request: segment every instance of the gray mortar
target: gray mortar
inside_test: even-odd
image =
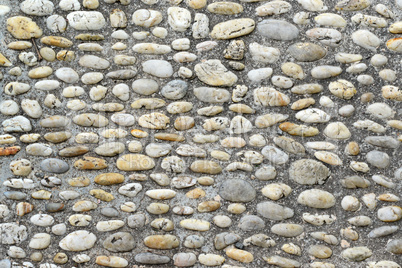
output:
[[[225,263],[247,267],[271,267],[260,257],[276,254],[297,260],[307,267],[312,261],[306,251],[311,244],[324,244],[307,235],[313,231],[325,231],[340,238],[340,230],[349,226],[346,219],[358,215],[367,215],[374,221],[370,227],[355,227],[360,236],[358,241],[349,241],[351,246],[366,246],[373,251],[373,256],[363,262],[352,263],[339,256],[343,249],[339,246],[331,246],[334,255],[327,261],[339,267],[365,267],[368,261],[392,260],[401,263],[401,257],[387,252],[385,246],[390,236],[373,239],[367,239],[368,233],[376,227],[386,224],[378,220],[375,212],[364,207],[358,212],[347,212],[342,209],[340,202],[344,194],[359,197],[370,192],[378,194],[389,192],[401,195],[401,185],[399,181],[396,189],[387,189],[374,184],[366,189],[345,189],[340,184],[341,178],[356,174],[347,167],[329,167],[332,174],[325,184],[317,187],[300,185],[288,179],[288,169],[291,163],[301,157],[290,154],[287,164],[276,167],[278,174],[274,181],[288,184],[293,190],[289,196],[276,202],[294,209],[295,216],[282,222],[303,224],[305,233],[297,238],[285,238],[270,233],[270,227],[277,222],[265,219],[266,229],[260,232],[271,236],[277,243],[277,247],[266,249],[253,246],[245,248],[255,256],[253,264],[241,264],[227,257]],[[147,248],[143,245],[142,239],[157,232],[149,226],[136,230],[125,226],[118,230],[132,233],[138,244],[132,252],[110,254],[101,244],[111,232],[100,233],[96,231],[95,222],[108,219],[99,213],[101,208],[112,207],[119,209],[120,204],[129,201],[136,203],[138,212],[143,211],[148,204],[155,201],[145,197],[145,191],[154,188],[162,188],[150,179],[141,183],[144,189],[134,198],[125,197],[117,193],[119,185],[101,186],[92,184],[88,187],[80,188],[67,186],[67,178],[87,176],[92,180],[99,173],[114,172],[125,174],[128,182],[129,172],[120,172],[115,165],[117,157],[107,158],[108,168],[100,171],[78,171],[71,166],[80,157],[62,158],[70,164],[70,169],[66,174],[57,175],[63,182],[62,186],[50,189],[41,187],[52,192],[51,202],[65,202],[66,210],[58,213],[50,213],[55,219],[55,224],[66,222],[68,232],[84,229],[94,232],[98,238],[95,246],[84,253],[92,257],[90,263],[78,265],[71,260],[76,253],[63,251],[57,245],[64,236],[52,236],[51,247],[41,251],[44,255],[43,262],[53,263],[53,257],[58,252],[66,252],[70,261],[61,267],[100,267],[93,263],[97,255],[114,255],[126,258],[132,268],[135,254],[142,252],[151,252],[171,257],[177,252],[212,253],[224,255],[223,251],[214,250],[213,241],[216,234],[227,231],[237,233],[244,239],[254,234],[237,229],[237,222],[244,215],[231,215],[225,211],[230,202],[223,201],[220,209],[211,213],[196,213],[191,216],[177,216],[170,212],[160,216],[173,220],[175,224],[175,230],[168,233],[178,236],[182,242],[187,235],[199,233],[179,228],[179,221],[185,218],[195,218],[211,221],[213,216],[223,214],[230,216],[233,222],[232,226],[222,229],[212,224],[210,230],[200,234],[206,238],[206,245],[197,251],[182,247],[172,250],[155,250]],[[369,64],[370,57],[375,53],[356,46],[350,39],[351,28],[339,29],[345,38],[340,48],[328,48],[327,57],[312,63],[299,63],[307,73],[312,67],[325,64],[341,66],[345,71],[346,65],[335,62],[334,55],[338,52],[359,53],[363,55],[363,60],[369,67],[365,73],[374,75],[375,84],[368,86],[358,85],[355,75],[344,72],[338,77],[318,81],[308,75],[306,79],[295,84],[319,82],[324,88],[323,93],[310,95],[319,103],[320,96],[327,95],[336,103],[333,109],[322,108],[332,116],[331,121],[343,121],[352,133],[352,138],[346,141],[332,141],[339,147],[335,151],[346,164],[351,160],[365,161],[365,153],[375,148],[362,141],[370,132],[352,127],[353,122],[366,118],[383,123],[364,114],[367,104],[360,103],[360,96],[367,92],[374,92],[374,101],[385,102],[397,112],[395,118],[401,118],[402,106],[398,102],[382,98],[380,88],[387,84],[377,76],[378,69]],[[303,33],[314,25],[297,26],[300,30],[299,39],[288,42],[272,41],[261,37],[256,33],[242,37],[246,44],[254,42],[264,45],[278,47],[281,51],[280,60],[274,64],[262,64],[252,61],[247,51],[244,62],[246,69],[235,74],[240,78],[237,84],[246,84],[250,89],[244,102],[256,110],[258,115],[273,112],[289,114],[289,122],[296,122],[295,111],[285,107],[263,107],[254,105],[251,91],[261,85],[270,85],[270,80],[251,86],[246,75],[248,71],[255,68],[270,67],[274,69],[273,75],[281,74],[280,63],[293,60],[285,51],[290,44],[309,40]],[[111,203],[100,202],[97,210],[85,212],[94,218],[88,227],[74,227],[67,223],[67,217],[75,213],[71,208],[77,199],[66,202],[57,197],[61,190],[75,190],[82,194],[81,199],[97,201],[87,193],[93,188],[100,188],[112,193],[115,198]],[[109,12],[117,7],[124,10],[130,22],[133,12],[140,7],[161,10],[165,19],[157,26],[166,27],[169,33],[165,40],[151,36],[144,41],[167,44],[178,38],[187,37],[192,41],[190,51],[195,51],[196,44],[210,39],[192,39],[190,30],[185,34],[172,31],[167,23],[166,10],[169,5],[163,1],[153,6],[148,6],[138,1],[127,6],[116,4],[107,4],[100,0],[101,6],[96,10],[103,13],[109,23]],[[0,81],[0,101],[11,98],[2,93],[5,85],[12,81],[23,81],[33,86],[36,81],[29,79],[26,74],[29,68],[20,64],[17,51],[7,50],[6,44],[15,40],[5,29],[5,18],[23,14],[15,1],[0,0],[0,4],[11,5],[11,12],[0,19],[0,50],[14,63],[18,63],[24,74],[17,78],[7,76],[8,67],[1,70],[6,77]],[[250,179],[252,173],[223,171],[220,175],[214,175],[215,186],[203,187],[207,194],[202,200],[192,200],[185,197],[186,190],[178,190],[175,199],[160,202],[170,204],[171,208],[179,204],[195,207],[199,201],[212,200],[218,193],[220,183],[229,177],[244,178],[253,185],[258,193],[268,182]],[[295,202],[299,193],[310,188],[319,188],[333,193],[337,200],[336,205],[330,209],[322,210],[303,207]],[[38,232],[50,232],[50,228],[38,227],[31,224],[29,220],[32,215],[45,211],[44,206],[49,201],[28,199],[35,207],[33,212],[23,217],[13,215],[0,222],[18,222],[27,226],[29,230],[29,237]],[[358,92],[352,100],[345,101],[329,94],[327,84],[340,78],[350,80],[357,88]],[[231,40],[220,40],[215,50],[199,53],[197,62],[180,64],[170,60],[176,72],[180,66],[188,66],[191,70],[200,60],[218,58],[227,67],[229,62],[221,56]],[[243,17],[255,17],[257,22],[267,18],[256,18],[253,11],[261,3],[243,3],[244,13],[232,16],[214,15],[203,9],[196,11],[189,8],[193,19],[196,12],[208,13],[210,20],[210,27],[224,20]],[[373,168],[363,177],[368,178],[375,174],[382,174],[393,179],[395,170],[401,167],[401,150],[380,149],[392,157],[391,166],[384,170]],[[306,211],[313,213],[336,215],[336,223],[319,227],[303,223],[301,215]],[[17,155],[0,158],[0,183],[13,176],[8,167],[12,160],[24,158],[26,144],[18,142],[22,149]],[[111,38],[112,28],[107,26],[105,30],[93,32],[103,34],[106,40],[99,42],[105,49],[98,55],[112,62],[115,55],[120,53],[110,49],[115,40]],[[76,59],[73,63],[56,61],[49,64],[43,60],[39,65],[49,65],[55,70],[61,67],[71,67],[81,75],[89,70],[78,66],[78,59],[85,53],[76,49],[76,45],[83,42],[77,40],[71,50],[76,50]],[[391,53],[383,44],[376,52],[387,56],[389,60],[385,67],[394,69],[400,83],[402,70],[400,54]],[[71,123],[66,129],[74,133],[70,140],[61,144],[52,144],[53,153],[51,157],[57,157],[57,151],[74,144],[74,136],[80,132],[93,131],[98,133],[104,129],[84,128]],[[135,79],[152,77],[141,72],[140,62],[149,59],[172,59],[172,52],[165,56],[136,54],[137,59],[136,68],[140,71],[134,79],[121,82],[130,85]],[[276,125],[267,129],[256,129],[242,136],[247,140],[250,135],[262,133],[271,144],[274,136],[283,134]],[[54,114],[66,115],[72,118],[75,114],[92,111],[89,104],[86,109],[76,112],[63,108],[49,109],[44,106],[42,118]],[[280,246],[291,241],[302,247],[302,257],[286,255],[279,250]],[[180,101],[191,101],[194,106],[193,111],[208,105],[200,102],[191,94],[192,88],[205,85],[193,78],[188,94]],[[196,133],[205,132],[201,126],[205,117],[194,115],[196,127],[184,133],[187,143],[196,145],[191,138]],[[39,169],[39,164],[45,157],[28,157],[35,169],[29,177],[38,182],[46,174]],[[32,89],[27,93],[12,98],[18,102],[25,98],[43,100],[48,92]],[[352,158],[344,154],[345,145],[352,140],[357,141],[361,147],[361,154]],[[340,117],[336,111],[345,104],[352,104],[357,109],[351,118]],[[315,124],[321,134],[311,138],[291,137],[301,143],[326,139],[322,132],[326,124]],[[141,96],[131,92],[130,100],[126,104],[126,111],[135,115],[136,119],[151,110],[134,110],[130,108],[132,100]],[[101,102],[116,102],[117,100],[110,92],[115,83],[108,78],[98,84],[108,87],[109,93]],[[291,12],[272,17],[292,21],[292,15],[303,10],[295,1],[291,1],[293,8]],[[256,215],[256,203],[268,200],[259,193],[256,199],[246,204],[248,214]],[[43,134],[62,129],[46,129],[38,127],[39,120],[30,119],[35,133]],[[336,12],[331,9],[337,1],[326,1],[330,12],[341,14],[350,22],[350,18],[355,12]],[[389,39],[392,35],[381,29],[369,28],[384,41]],[[6,204],[13,212],[17,202],[0,195],[0,204]],[[36,250],[28,248],[29,239],[17,245],[26,250],[27,258],[18,262],[29,261],[29,255]],[[259,151],[254,147],[247,146],[241,149],[225,149],[236,162],[235,153],[248,149]],[[131,37],[125,41],[129,48],[121,54],[134,55],[131,48],[137,41]],[[46,30],[45,17],[33,18],[44,31],[44,35],[52,35]],[[62,89],[68,85],[62,82],[62,88],[52,91],[62,102],[64,107],[67,101],[61,94]],[[69,27],[63,36],[71,40],[80,33]],[[224,112],[219,115],[231,118],[237,114],[228,110],[230,102],[224,104]],[[129,33],[144,30],[130,23],[125,31]],[[154,170],[140,173],[164,172],[159,165],[162,158],[156,159],[157,166]],[[153,130],[148,137],[140,140],[144,146],[153,140]],[[386,135],[397,136],[401,132],[387,127]],[[199,146],[210,151],[217,148],[216,143]],[[6,247],[0,246],[0,259],[7,258]],[[302,97],[280,89],[291,97],[291,103]],[[94,103],[86,94],[78,98],[90,104]],[[370,7],[362,12],[371,15],[378,15]],[[222,131],[213,133],[224,137],[229,136],[229,132]],[[392,8],[393,2],[387,0],[374,3],[382,3]],[[82,86],[88,94],[91,86],[84,86],[79,82],[73,85]],[[131,214],[120,212],[118,219],[126,218]],[[161,87],[170,79],[157,79]],[[137,140],[129,134],[123,142]],[[184,157],[188,166],[195,158]],[[401,19],[402,10],[393,10]],[[65,17],[69,12],[59,11],[57,13]],[[400,231],[391,238],[402,238]],[[119,127],[110,121],[108,128]],[[188,170],[185,174],[201,177]],[[0,122],[9,117],[0,114]],[[155,215],[149,215],[150,221],[159,217]],[[92,150],[98,145],[86,144]],[[172,123],[178,115],[170,115]],[[172,263],[157,267],[173,267]],[[0,192],[7,191],[1,183]],[[162,98],[158,92],[152,96]],[[126,131],[138,127],[137,123]],[[39,48],[44,46],[36,39]],[[92,151],[86,155],[97,156]],[[117,66],[112,66],[110,70],[117,70]],[[205,267],[198,263],[193,267]],[[253,115],[244,115],[250,120]],[[30,190],[21,190],[29,195]],[[186,7],[184,2],[178,6]],[[224,166],[229,162],[220,162]],[[55,48],[56,52],[63,49]],[[103,142],[101,136],[99,144]]]

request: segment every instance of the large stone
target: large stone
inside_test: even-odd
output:
[[[28,238],[28,235],[26,226],[17,224],[18,223],[4,223],[0,224],[0,244],[10,245],[14,244],[18,244],[24,241]]]
[[[249,202],[255,199],[256,195],[256,191],[250,183],[245,180],[239,179],[228,179],[223,182],[220,187],[219,191],[219,195],[224,199],[233,202]]]
[[[293,209],[286,207],[280,205],[270,201],[265,201],[267,202],[258,203],[257,206],[257,213],[266,218],[277,221],[288,219],[293,217],[294,213]]]
[[[318,60],[324,57],[327,53],[326,49],[320,46],[313,43],[295,43],[288,48],[288,53],[298,61],[307,62],[317,61]]]
[[[239,19],[236,19],[223,22],[216,24],[210,34],[211,37],[217,39],[230,39],[235,38],[246,35],[250,33],[254,30],[255,26],[255,22],[253,19],[247,18],[243,18]]]
[[[73,232],[69,234],[59,242],[59,246],[64,250],[69,251],[84,251],[89,249],[93,247],[95,244],[97,238],[94,234],[89,232],[85,230],[79,230]]]
[[[300,193],[296,201],[300,204],[305,205],[309,207],[323,209],[330,208],[334,206],[336,201],[335,196],[330,193],[326,191],[317,189],[313,189],[309,190],[306,190]]]
[[[289,178],[300,184],[305,184],[309,185],[318,184],[323,184],[331,174],[330,170],[326,166],[319,162],[314,160],[308,159],[302,159],[296,161],[291,164],[289,171]]]
[[[233,73],[227,70],[225,66],[221,62],[221,61],[216,59],[212,59],[206,61],[202,63],[197,64],[194,68],[196,74],[199,79],[206,84],[213,86],[231,86],[235,84],[238,80],[237,76]]]
[[[68,14],[67,17],[70,26],[76,30],[83,30],[87,31],[94,30],[99,30],[103,28],[106,24],[106,21],[102,14],[102,13],[95,11],[76,11]]]
[[[104,248],[112,252],[125,252],[133,250],[135,247],[135,242],[134,238],[130,233],[126,232],[119,232],[109,236],[104,240],[103,245]]]
[[[147,170],[151,169],[155,167],[155,163],[153,159],[147,156],[140,154],[128,154],[121,156],[116,162],[117,168],[123,171],[138,171]]]
[[[257,26],[257,30],[259,34],[270,39],[278,40],[283,41],[289,41],[294,39],[298,37],[299,32],[298,28],[294,25],[284,20],[267,19],[260,22]]]

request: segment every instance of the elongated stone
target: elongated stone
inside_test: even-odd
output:
[[[241,19],[236,19],[227,21],[220,23],[219,23],[213,27],[213,29],[210,34],[211,37],[217,39],[230,39],[235,38],[246,35],[250,33],[254,30],[255,26],[255,21],[252,19],[247,18],[243,18]]]

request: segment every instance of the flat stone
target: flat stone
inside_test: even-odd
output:
[[[148,247],[154,249],[173,249],[178,247],[180,241],[176,236],[172,235],[150,235],[152,236],[147,236],[144,240],[144,245]]]
[[[326,56],[327,52],[326,49],[320,46],[313,43],[298,43],[291,45],[288,49],[288,53],[298,61],[307,62],[311,62],[316,61]]]
[[[264,220],[259,217],[255,215],[244,215],[240,220],[238,226],[240,229],[246,232],[252,231],[255,232],[261,230],[265,227],[265,223]]]
[[[115,256],[97,256],[96,261],[95,259],[96,264],[103,266],[110,267],[117,267],[115,268],[127,267],[128,265],[128,261],[125,259],[121,257]]]
[[[388,154],[386,153],[374,150],[367,153],[366,158],[368,163],[378,168],[384,169],[390,165],[390,158]]]
[[[64,250],[69,251],[84,251],[89,249],[93,247],[96,241],[96,236],[92,233],[89,232],[85,230],[78,230],[80,231],[75,231],[69,234],[59,242],[59,246]]]
[[[232,180],[227,180],[222,183],[220,187],[219,193],[221,197],[227,200],[234,202],[249,202],[255,199],[256,195],[256,192],[252,186],[247,181],[239,179],[230,179]]]
[[[21,16],[16,16],[7,19],[7,29],[15,38],[20,39],[26,39],[37,38],[41,37],[43,33],[40,27],[31,19],[27,17]]]
[[[317,161],[309,159],[302,159],[296,161],[291,164],[289,171],[289,177],[293,180],[300,184],[306,184],[310,185],[317,184],[323,184],[331,174],[330,170],[324,165]]]
[[[147,60],[142,63],[143,71],[154,76],[162,78],[167,78],[172,76],[173,74],[173,70],[172,66],[168,61],[162,60]]]
[[[193,172],[211,174],[218,174],[222,172],[222,168],[221,167],[217,162],[204,160],[197,160],[192,163],[190,168]]]
[[[211,37],[217,39],[230,39],[235,38],[246,35],[250,33],[254,30],[255,26],[255,22],[253,19],[247,18],[244,18],[240,19],[236,19],[223,22],[216,24],[210,34]]]
[[[126,232],[119,232],[111,235],[106,238],[103,243],[103,247],[109,251],[114,252],[126,252],[130,251],[134,249],[136,244],[134,238],[130,233]]]
[[[162,89],[160,93],[166,98],[172,100],[178,100],[183,98],[186,94],[188,90],[188,83],[182,80],[173,80],[169,82],[162,88]]]
[[[212,59],[206,61],[202,63],[197,64],[194,68],[196,74],[199,79],[206,84],[213,86],[231,86],[236,83],[238,79],[235,74],[227,70],[225,66],[221,62],[220,60]]]
[[[140,154],[128,154],[121,156],[116,162],[117,168],[123,171],[136,171],[147,170],[151,169],[155,166],[155,162],[150,157]]]
[[[335,197],[330,193],[329,192],[317,189],[313,189],[311,190],[306,190],[299,194],[297,201],[300,204],[308,206],[308,207],[317,208],[323,209],[333,207],[335,204]]]
[[[290,218],[292,218],[294,214],[294,211],[290,208],[282,206],[270,201],[265,201],[267,202],[258,203],[257,206],[257,213],[264,217],[265,218],[269,218],[267,219],[278,221]]]
[[[95,11],[76,11],[68,14],[67,17],[69,24],[72,27],[76,30],[87,30],[85,31],[94,30],[99,30],[103,28],[106,24],[106,21],[102,14],[102,13]]]
[[[284,223],[286,224],[276,224],[271,227],[271,232],[273,232],[275,234],[285,237],[294,237],[299,235],[303,233],[304,229],[302,225],[296,224],[290,224]]]
[[[358,261],[362,261],[368,258],[372,255],[372,251],[369,248],[365,247],[354,247],[346,249],[341,253],[341,255],[342,257],[348,259],[348,260],[357,262]]]
[[[105,59],[99,57],[94,55],[84,55],[79,59],[79,63],[81,66],[94,69],[99,70],[107,69],[110,65],[110,62]]]
[[[299,31],[297,27],[290,23],[286,21],[282,20],[268,19],[269,20],[264,20],[259,23],[258,22],[257,29],[258,33],[264,37],[266,37],[270,39],[284,41],[289,41],[294,39],[298,37]]]
[[[61,174],[67,172],[69,169],[69,164],[64,161],[59,159],[53,158],[49,158],[44,160],[40,163],[40,167],[43,171],[51,173]]]
[[[160,255],[152,253],[144,252],[146,253],[140,253],[136,255],[135,256],[134,258],[136,262],[138,262],[142,264],[155,265],[165,264],[170,262],[170,258],[168,256]]]

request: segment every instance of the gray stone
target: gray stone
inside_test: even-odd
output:
[[[104,240],[103,245],[104,248],[112,252],[125,252],[130,251],[135,248],[135,242],[134,238],[130,233],[126,232],[119,232],[109,236]]]
[[[375,146],[386,148],[394,149],[398,148],[398,147],[400,143],[398,140],[390,136],[370,136],[365,138],[365,142]]]
[[[214,239],[214,243],[215,249],[220,250],[226,248],[226,247],[235,243],[239,241],[242,238],[238,235],[233,233],[225,232],[223,233],[217,234]]]
[[[199,88],[194,88],[194,95],[201,101],[209,103],[222,103],[226,102],[230,100],[230,92],[224,89],[207,87],[197,87]]]
[[[162,89],[160,93],[166,98],[172,100],[178,100],[183,98],[186,94],[188,89],[188,83],[182,80],[173,80],[169,82],[168,82]]]
[[[23,225],[20,225],[16,223],[4,223],[0,224],[0,244],[12,245],[13,244],[18,244],[24,241],[28,238],[27,228]]]
[[[137,254],[134,258],[137,263],[152,265],[165,264],[170,262],[170,258],[167,256],[151,253],[145,252],[147,253],[141,253]]]
[[[394,239],[390,241],[389,241],[386,247],[388,252],[390,252],[394,254],[402,254],[402,239]]]
[[[145,214],[139,214],[132,215],[127,218],[127,224],[130,228],[134,228],[135,229],[144,227],[147,224],[148,220]]]
[[[288,49],[288,53],[298,61],[307,62],[317,61],[325,56],[327,52],[326,49],[318,45],[311,43],[298,43],[291,45]]]
[[[266,158],[271,162],[276,165],[278,165],[285,164],[288,160],[289,158],[288,154],[279,149],[273,146],[269,145],[263,148],[261,152],[264,156]]]
[[[366,158],[368,163],[378,168],[384,169],[385,168],[389,166],[390,162],[390,158],[388,154],[386,153],[374,150],[367,153]]]
[[[305,184],[309,185],[318,184],[323,184],[331,174],[330,170],[322,163],[315,160],[309,159],[302,159],[296,161],[292,163],[289,169],[289,178],[300,184]]]
[[[233,202],[249,202],[255,199],[256,195],[256,192],[252,185],[248,182],[244,180],[240,179],[228,179],[230,180],[225,180],[221,185],[219,191],[219,195],[224,199]]]
[[[280,220],[284,220],[293,217],[294,213],[294,211],[290,208],[279,205],[274,202],[268,201],[260,203],[257,204],[257,213],[264,217],[269,219],[271,220],[275,220],[279,221]]]
[[[257,231],[261,230],[265,227],[265,223],[264,220],[259,217],[255,215],[246,215],[242,217],[239,222],[239,228],[243,230],[244,231]]]
[[[44,171],[46,172],[60,174],[65,173],[69,170],[69,166],[68,163],[62,160],[54,158],[50,158],[43,160],[40,164],[40,168]]]
[[[294,237],[300,235],[304,230],[303,226],[298,224],[288,224],[284,223],[286,224],[276,224],[271,227],[271,232],[278,235],[285,237]]]
[[[398,231],[399,230],[399,226],[394,225],[392,226],[383,226],[373,229],[368,235],[369,238],[376,238],[385,236],[390,235]]]
[[[110,207],[104,207],[106,208],[102,208],[100,212],[103,216],[111,218],[113,217],[117,217],[119,216],[119,212],[116,208]]]
[[[264,20],[257,25],[257,30],[259,34],[270,39],[278,40],[283,41],[289,41],[294,39],[298,37],[299,32],[298,28],[294,25],[288,22],[283,20],[267,19],[268,20]]]

